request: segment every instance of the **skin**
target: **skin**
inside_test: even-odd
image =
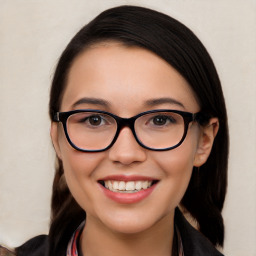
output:
[[[196,123],[191,123],[185,141],[176,149],[169,151],[158,152],[145,149],[137,144],[129,128],[125,128],[121,131],[117,140],[111,148],[104,152],[92,153],[79,152],[71,147],[65,137],[62,126],[52,122],[51,135],[57,155],[63,162],[66,181],[74,197],[87,214],[86,226],[81,237],[81,244],[84,255],[148,255],[170,255],[172,247],[174,212],[186,191],[192,172],[193,166],[200,166],[205,163],[210,153],[213,141],[218,129],[218,122],[217,118],[212,118],[207,127],[201,127]],[[195,113],[201,110],[194,94],[186,80],[174,69],[162,59],[149,51],[135,47],[129,47],[113,42],[95,45],[90,47],[77,57],[71,68],[63,97],[60,111],[91,108],[108,111],[122,117],[130,117],[147,110],[164,108],[180,110]],[[106,197],[102,191],[97,181],[109,175],[140,175],[150,177],[159,180],[157,186],[149,196],[141,201],[133,204],[120,204]],[[147,100],[163,98],[172,98],[182,104],[166,103],[151,105],[146,104]],[[74,104],[84,97],[103,99],[109,103],[105,105],[88,103]]]

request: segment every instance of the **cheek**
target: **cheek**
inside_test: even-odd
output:
[[[193,165],[197,147],[197,140],[188,140],[183,141],[185,142],[179,147],[175,149],[170,151],[160,152],[155,152],[157,153],[154,158],[155,164],[156,162],[158,166],[163,172],[164,178],[166,181],[166,186],[169,191],[169,200],[175,200],[174,204],[178,205],[185,193],[189,183],[192,173],[193,169]]]
[[[60,130],[58,139],[61,157],[63,164],[65,175],[70,176],[70,175],[79,176],[81,175],[90,176],[92,175],[94,170],[97,166],[104,156],[104,154],[98,153],[87,153],[79,151],[71,147],[71,146],[68,142],[63,131],[61,131]]]
[[[64,136],[60,134],[59,141],[61,157],[63,165],[65,177],[67,184],[72,194],[77,201],[80,202],[82,201],[81,198],[85,199],[84,197],[87,193],[85,192],[92,187],[93,182],[95,179],[94,177],[95,171],[100,164],[104,157],[104,152],[100,153],[87,153],[78,151],[72,148],[69,144]]]
[[[63,163],[64,171],[66,176],[73,176],[78,178],[78,179],[82,177],[83,176],[88,177],[92,177],[94,173],[95,168],[96,169],[102,158],[100,154],[86,153],[77,151],[72,149],[69,149],[64,152],[63,153]]]
[[[155,159],[161,168],[163,170],[164,170],[166,176],[175,176],[177,177],[186,175],[192,171],[194,160],[196,153],[197,145],[195,141],[187,140],[188,141],[184,141],[182,145],[177,148],[170,151],[158,152],[155,158]]]

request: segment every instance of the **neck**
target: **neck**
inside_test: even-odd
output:
[[[93,218],[87,217],[85,227],[81,236],[81,245],[82,251],[84,256],[100,256],[104,255],[119,256],[139,256],[143,255],[152,256],[158,255],[161,256],[170,256],[172,251],[172,245],[174,233],[174,214],[166,216],[160,220],[147,230],[133,234],[126,234],[114,231],[109,229],[103,224],[93,220]]]

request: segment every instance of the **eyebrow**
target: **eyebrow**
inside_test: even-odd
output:
[[[166,97],[162,98],[160,98],[147,100],[145,104],[148,106],[152,107],[155,106],[168,103],[168,104],[177,105],[183,108],[185,108],[185,106],[180,102],[172,98]]]
[[[152,107],[163,104],[170,104],[179,106],[183,108],[185,108],[183,104],[180,102],[172,98],[166,97],[162,97],[164,98],[150,99],[145,102],[146,107],[147,106]],[[104,107],[110,107],[111,103],[106,100],[101,99],[97,98],[92,98],[84,97],[75,102],[72,106],[73,108],[79,105],[84,104],[89,104],[96,105]]]
[[[86,104],[99,105],[97,106],[109,107],[110,105],[111,104],[107,101],[102,99],[94,98],[89,98],[83,97],[85,98],[82,98],[75,102],[72,106],[72,107],[76,107],[77,105]]]

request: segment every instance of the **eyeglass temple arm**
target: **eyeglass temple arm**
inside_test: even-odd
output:
[[[194,114],[193,115],[193,121],[197,121],[200,125],[206,125],[211,117],[211,115],[209,114],[207,114],[203,112],[199,112]]]
[[[54,113],[53,120],[55,122],[60,122],[59,116],[59,112],[55,112],[57,113]]]

